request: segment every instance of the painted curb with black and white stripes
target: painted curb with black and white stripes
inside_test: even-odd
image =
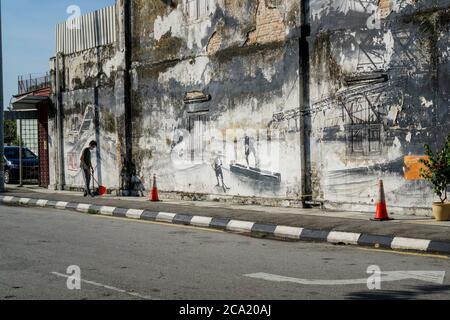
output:
[[[422,239],[418,239],[389,236],[334,231],[316,230],[305,228],[266,224],[222,218],[216,218],[164,212],[157,212],[141,209],[131,209],[107,206],[29,198],[22,198],[11,196],[0,196],[0,202],[7,205],[26,206],[71,210],[78,212],[141,220],[216,229],[237,233],[246,234],[280,240],[324,242],[336,244],[354,245],[387,249],[414,251],[418,252],[450,254],[450,242],[446,242]]]

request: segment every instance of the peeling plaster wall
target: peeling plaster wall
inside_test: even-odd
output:
[[[298,121],[283,118],[284,113],[299,113],[299,45],[294,33],[298,31],[299,1],[222,1],[206,0],[207,13],[199,17],[192,17],[184,1],[172,1],[172,6],[163,1],[135,0],[133,4],[133,129],[134,161],[140,176],[149,188],[152,174],[158,174],[158,187],[164,191],[174,192],[288,199],[299,199],[301,191],[300,138]],[[201,102],[191,103],[188,97],[199,97]],[[216,170],[218,162],[223,165],[221,170]],[[282,115],[275,121],[275,115]]]
[[[364,1],[342,0],[331,2],[318,0],[311,2],[311,24],[312,28],[311,49],[311,101],[312,175],[315,198],[326,202],[327,207],[371,211],[377,196],[376,179],[384,178],[388,204],[392,212],[428,214],[431,203],[435,200],[429,185],[423,181],[405,181],[403,169],[404,156],[424,154],[423,144],[427,143],[436,148],[441,145],[450,130],[450,112],[448,80],[450,72],[449,45],[450,1],[412,1],[400,0]]]
[[[160,175],[162,190],[184,192],[298,199],[301,189],[300,150],[299,73],[299,1],[211,1],[208,14],[193,21],[182,1],[173,1],[171,6],[162,1],[134,1],[133,81],[135,117],[134,140],[138,147],[135,157],[141,176]],[[403,164],[405,155],[423,155],[423,144],[428,143],[436,147],[448,133],[449,121],[448,88],[439,84],[446,83],[449,74],[448,39],[448,1],[394,0],[342,0],[334,1],[310,1],[310,105],[304,117],[310,119],[311,157],[311,179],[314,199],[325,203],[327,207],[372,210],[377,194],[377,179],[384,178],[390,207],[393,212],[428,214],[433,197],[430,187],[423,181],[408,181],[404,179]],[[272,139],[271,134],[257,135],[258,148],[264,149],[270,143],[278,146],[279,161],[268,161],[272,156],[262,155],[255,166],[273,174],[281,174],[281,183],[275,186],[243,177],[248,173],[231,170],[234,163],[245,165],[245,130],[278,131],[280,138]],[[205,125],[221,131],[219,139],[206,139],[201,150],[201,162],[189,153],[193,142],[190,133],[197,134]],[[230,189],[214,188],[216,177],[211,164],[215,157],[224,161],[224,180]],[[188,92],[202,92],[212,100],[193,107],[182,100]],[[195,165],[179,164],[179,159],[195,159]],[[432,15],[438,15],[440,25],[425,26],[433,22]],[[193,114],[191,108],[199,108],[205,114]],[[219,144],[225,154],[216,156]],[[231,134],[230,130],[242,129],[241,134]],[[190,138],[181,134],[184,129]]]
[[[84,182],[79,163],[82,150],[93,140],[97,141],[99,145],[97,152],[92,152],[92,159],[98,181],[112,190],[118,190],[120,185],[121,153],[119,134],[120,127],[124,125],[123,112],[120,106],[120,97],[123,96],[121,78],[118,74],[123,60],[123,53],[116,49],[115,45],[109,45],[65,56],[61,59],[59,72],[62,83],[63,134],[65,186],[69,189],[83,188]],[[57,156],[56,148],[57,142],[57,133],[55,129],[55,120],[53,116],[48,125],[54,142],[50,146],[50,153],[55,160],[52,166],[52,185],[56,183],[56,172],[55,168]],[[53,62],[52,72],[55,73],[55,66]]]
[[[372,211],[376,200],[378,178],[384,179],[388,203],[391,212],[427,214],[434,198],[429,185],[423,181],[405,181],[403,169],[404,156],[422,155],[424,142],[437,149],[449,131],[449,68],[449,0],[315,0],[310,2],[308,18],[312,33],[308,39],[310,52],[309,105],[301,106],[300,47],[300,0],[199,0],[201,9],[188,8],[186,0],[133,0],[132,5],[132,50],[131,89],[133,159],[137,175],[148,190],[154,173],[158,176],[158,187],[163,191],[192,195],[205,194],[221,197],[238,196],[279,200],[300,201],[302,196],[303,172],[311,179],[313,199],[324,203],[327,208]],[[79,155],[82,145],[97,135],[101,137],[102,175],[109,187],[119,187],[125,140],[124,91],[124,60],[123,1],[119,1],[119,42],[117,47],[106,47],[66,57],[65,66],[69,73],[60,72],[65,81],[64,105],[65,153],[72,150]],[[99,125],[81,134],[69,129],[93,105],[98,105]],[[303,119],[307,138],[310,142],[311,171],[301,172],[302,141],[301,135]],[[81,176],[65,171],[69,185],[82,185]],[[100,75],[102,84],[95,104],[95,78]]]
[[[56,147],[57,143],[57,140],[55,124],[55,102],[57,101],[53,101],[49,108],[48,131],[49,135],[48,140],[49,164],[49,188],[55,188],[57,181],[57,172],[56,167],[57,151]],[[51,90],[53,93],[56,92],[56,85],[55,81],[56,71],[56,58],[52,57],[49,61],[49,66],[51,81]],[[52,97],[53,99],[56,97]]]

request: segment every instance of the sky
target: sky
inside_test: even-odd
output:
[[[12,96],[17,94],[17,78],[19,75],[36,74],[45,74],[49,69],[49,59],[55,55],[55,27],[57,23],[64,22],[72,15],[66,11],[70,6],[75,5],[81,9],[81,14],[85,14],[98,9],[114,4],[116,0],[4,0],[0,0],[2,7],[2,18],[3,38],[4,100],[6,109],[8,107]]]

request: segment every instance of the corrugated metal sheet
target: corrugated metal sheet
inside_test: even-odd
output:
[[[72,21],[67,21],[64,23],[58,24],[56,28],[56,47],[57,53],[71,54],[100,46],[111,44],[116,42],[116,6],[110,6],[80,17]],[[73,28],[75,22],[77,28]]]

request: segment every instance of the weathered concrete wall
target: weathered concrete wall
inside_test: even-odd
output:
[[[132,7],[131,121],[126,124],[124,91],[125,47],[123,1],[118,1],[118,45],[65,57],[66,90],[63,95],[65,139],[65,154],[79,154],[85,143],[94,138],[101,140],[102,170],[101,175],[109,187],[119,187],[127,129],[132,126],[132,158],[137,174],[149,189],[153,174],[158,175],[159,190],[189,195],[206,194],[219,197],[234,196],[265,198],[268,202],[294,204],[307,195],[310,180],[314,200],[322,202],[329,208],[372,211],[376,199],[378,178],[384,179],[389,208],[394,212],[427,214],[434,198],[429,185],[423,181],[407,181],[404,177],[404,156],[422,155],[425,142],[437,148],[449,131],[449,25],[450,0],[319,0],[309,1],[307,21],[311,27],[309,42],[309,75],[301,66],[304,48],[300,39],[301,2],[292,0],[209,0],[189,1],[133,0]],[[76,120],[84,116],[90,105],[98,112],[99,123],[84,133]],[[78,185],[83,180],[75,171],[66,170],[67,184]],[[308,96],[303,98],[302,75],[307,76]],[[302,132],[311,145],[303,148]],[[305,153],[306,169],[302,172],[302,157]]]
[[[52,98],[52,102],[49,108],[48,131],[48,141],[49,163],[49,188],[55,188],[57,183],[56,160],[56,154],[57,150],[56,147],[57,143],[56,141],[55,116],[55,100],[53,95]],[[55,81],[56,73],[56,58],[52,57],[49,61],[49,66],[51,81],[51,89],[52,93],[56,92],[56,85]]]
[[[122,54],[112,45],[91,49],[62,57],[59,70],[62,88],[63,130],[64,174],[66,188],[78,188],[84,186],[84,181],[79,165],[79,161],[82,150],[93,140],[97,141],[99,145],[97,152],[93,153],[93,162],[99,182],[114,190],[120,187],[121,156],[119,128],[124,122],[123,113],[117,100],[121,97],[121,79],[118,72],[122,59]],[[50,124],[53,139],[49,149],[53,159],[58,159],[57,152],[57,133],[55,129],[55,121],[54,116]],[[56,182],[56,170],[52,168],[51,180],[53,186]]]
[[[135,0],[133,11],[133,118],[134,160],[139,174],[150,187],[150,176],[157,173],[160,190],[190,193],[290,199],[298,199],[301,191],[300,148],[299,122],[291,119],[291,114],[299,114],[299,45],[295,35],[299,12],[299,1],[205,1],[209,9],[200,17],[193,17],[183,1],[172,1],[172,6],[165,1],[153,1]],[[223,164],[222,172],[214,169],[214,162]]]
[[[126,94],[125,76],[126,72],[125,0],[119,0],[116,4],[116,17],[109,22],[117,24],[108,28],[115,29],[117,33],[109,45],[105,45],[71,54],[58,53],[59,59],[59,70],[56,70],[56,58],[52,59],[50,65],[52,72],[52,82],[55,106],[57,101],[56,73],[60,78],[63,138],[63,165],[64,179],[59,179],[58,166],[58,140],[56,107],[49,120],[50,136],[51,172],[51,182],[53,186],[63,182],[65,189],[77,189],[83,186],[84,182],[79,167],[79,160],[82,150],[92,140],[96,140],[99,147],[93,157],[94,166],[96,166],[96,177],[99,183],[105,185],[112,192],[122,193],[128,186],[125,181],[127,175],[125,162],[126,152],[127,123],[125,114]],[[95,37],[94,30],[89,28],[83,31],[84,36]]]
[[[312,174],[315,197],[326,202],[328,207],[371,210],[377,194],[376,182],[378,178],[384,179],[388,203],[392,211],[427,214],[434,198],[428,184],[423,181],[406,181],[403,172],[404,157],[408,155],[420,155],[424,153],[423,144],[428,143],[435,148],[443,142],[450,129],[450,112],[448,78],[450,73],[449,48],[449,20],[450,12],[449,1],[378,0],[364,1],[342,0],[333,2],[319,0],[311,2],[311,23],[312,27],[311,52],[311,104]]]

